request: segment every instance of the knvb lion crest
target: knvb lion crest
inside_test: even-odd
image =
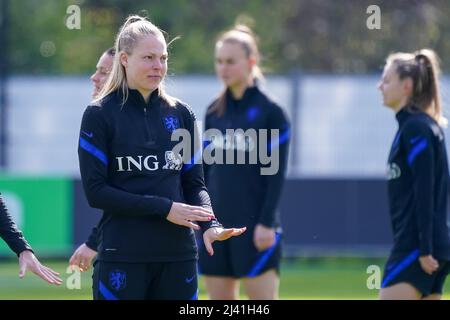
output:
[[[166,129],[167,130],[171,133],[180,127],[179,119],[177,117],[173,116],[168,116],[163,118],[163,122]]]
[[[116,291],[120,291],[126,287],[126,272],[121,270],[112,270],[109,275],[109,279],[110,287]]]

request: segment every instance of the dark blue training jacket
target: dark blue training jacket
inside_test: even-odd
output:
[[[122,93],[113,92],[96,104],[88,106],[84,113],[81,126],[78,152],[82,182],[88,202],[93,207],[103,209],[103,215],[98,226],[98,234],[91,235],[89,246],[98,250],[98,259],[105,261],[141,262],[178,261],[194,259],[197,255],[194,232],[189,228],[171,223],[166,218],[174,201],[211,208],[210,200],[204,182],[202,164],[191,165],[182,161],[180,154],[174,154],[171,150],[179,141],[171,141],[171,133],[178,128],[186,128],[194,138],[195,124],[195,116],[188,106],[178,101],[175,106],[171,106],[159,94],[158,89],[152,93],[147,104],[137,90],[128,90],[128,98],[122,107]],[[218,222],[214,220],[207,223],[199,223],[203,230]]]
[[[446,150],[443,131],[434,119],[422,112],[410,112],[411,108],[405,107],[395,115],[399,124],[399,128],[392,145],[388,162],[388,189],[390,213],[394,237],[394,244],[391,257],[400,257],[415,253],[421,256],[430,254],[439,259],[450,260],[450,238],[447,202],[448,196],[448,182],[449,174]]]
[[[217,153],[222,152],[225,160],[227,150],[234,149],[235,154],[234,159],[236,164],[215,164],[205,165],[205,178],[216,217],[224,224],[253,227],[258,223],[281,230],[278,205],[285,177],[288,156],[289,132],[289,123],[282,109],[256,86],[246,89],[242,98],[238,100],[234,99],[230,91],[226,91],[226,106],[224,114],[221,116],[211,110],[217,100],[212,103],[206,116],[205,129],[218,129],[222,134],[224,141],[214,141],[212,149]],[[259,157],[256,164],[251,164],[249,158],[249,152],[255,148],[260,148],[267,143],[267,149],[272,151],[278,148],[279,154],[279,167],[277,173],[270,175],[261,175],[261,168],[270,166],[266,164],[262,164]],[[269,140],[263,141],[258,134],[257,140],[247,137],[241,137],[237,134],[233,137],[226,134],[226,129],[241,129],[245,132],[249,129],[256,129],[257,134],[262,129],[267,129]],[[270,135],[271,129],[279,129],[279,141],[270,141]],[[245,152],[246,164],[237,164],[238,152]],[[234,141],[245,141],[244,148]]]
[[[0,197],[0,237],[5,241],[12,251],[14,251],[18,256],[23,250],[28,250],[33,251],[23,236],[21,232],[16,226],[14,222],[8,212],[2,198]]]

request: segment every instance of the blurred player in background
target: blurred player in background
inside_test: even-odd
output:
[[[93,228],[88,240],[77,248],[71,257],[69,263],[73,266],[77,266],[81,271],[85,271],[89,269],[92,263],[92,260],[96,257],[97,253],[98,239],[97,241],[98,232],[98,228],[97,226]],[[96,66],[96,72],[89,78],[93,81],[94,89],[92,95],[94,99],[102,89],[112,69],[113,61],[115,54],[115,49],[112,47],[105,51],[100,57]]]
[[[394,234],[394,244],[389,258],[386,264],[380,296],[381,299],[441,299],[445,279],[450,269],[450,234],[447,207],[449,170],[443,130],[441,126],[446,124],[446,119],[442,115],[442,110],[439,91],[439,70],[438,58],[434,51],[425,49],[414,53],[397,53],[389,55],[379,86],[383,96],[384,104],[395,112],[399,128],[392,145],[388,160],[388,189],[391,221]]]
[[[90,77],[94,85],[94,90],[92,95],[94,99],[99,93],[102,89],[108,77],[111,72],[114,58],[115,54],[115,48],[110,48],[104,52],[99,59],[97,64],[95,73]]]
[[[200,250],[200,271],[205,277],[206,288],[211,299],[238,299],[239,285],[241,279],[249,299],[277,299],[279,290],[279,268],[281,256],[281,229],[278,205],[284,182],[288,156],[289,124],[283,110],[264,93],[260,90],[259,83],[263,78],[259,65],[260,57],[256,38],[250,28],[244,25],[238,25],[220,36],[215,46],[215,63],[216,73],[225,86],[224,90],[208,109],[205,122],[205,130],[218,129],[223,135],[224,141],[213,140],[215,153],[226,153],[230,147],[234,153],[244,152],[246,157],[263,143],[269,146],[269,152],[279,151],[278,169],[274,174],[262,175],[260,169],[265,166],[259,161],[255,164],[205,164],[205,179],[215,214],[223,223],[248,226],[248,231],[240,237],[216,245],[214,257],[208,256],[206,250]],[[279,129],[278,141],[260,141],[251,137],[227,136],[226,129],[255,129],[257,133],[262,129],[267,129],[269,140],[271,129]]]
[[[22,279],[25,275],[27,270],[29,270],[50,284],[60,285],[62,282],[58,273],[47,267],[41,264],[35,256],[31,247],[23,236],[20,230],[18,230],[7,210],[2,198],[0,197],[0,237],[5,241],[12,251],[16,253],[19,258],[19,277]]]

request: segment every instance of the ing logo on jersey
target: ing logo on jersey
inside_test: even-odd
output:
[[[393,180],[399,178],[401,175],[401,170],[399,166],[395,163],[389,163],[387,169],[387,179],[389,180]]]
[[[182,158],[180,154],[176,154],[172,151],[166,151],[165,154],[165,159],[166,163],[163,167],[163,169],[174,170],[181,170],[183,165]]]
[[[120,291],[126,287],[126,272],[122,270],[114,270],[110,272],[109,277],[109,281],[110,287],[116,291]]]
[[[171,133],[180,127],[179,119],[176,117],[172,116],[168,116],[163,118],[164,127]]]

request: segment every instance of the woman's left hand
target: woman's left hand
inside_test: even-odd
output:
[[[257,224],[254,231],[253,238],[254,244],[258,251],[263,251],[269,248],[275,244],[276,236],[275,229],[273,228],[267,227],[261,224]]]
[[[203,234],[203,239],[205,247],[211,257],[214,253],[212,246],[213,241],[221,241],[229,239],[231,237],[238,236],[245,232],[246,228],[247,227],[239,228],[233,228],[225,229],[221,227],[213,227],[206,230]]]
[[[434,259],[432,255],[429,255],[425,256],[420,256],[419,259],[420,264],[423,271],[430,275],[434,272],[439,268],[439,264],[437,260]]]

